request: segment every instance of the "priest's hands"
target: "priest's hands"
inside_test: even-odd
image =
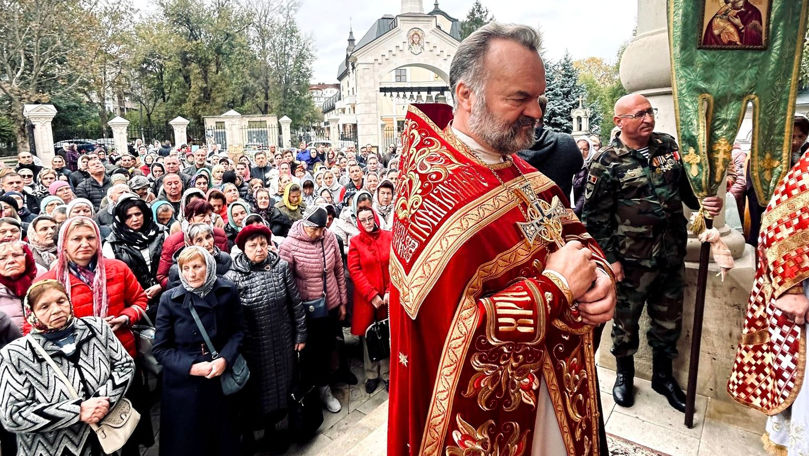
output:
[[[591,250],[578,241],[570,241],[561,248],[549,255],[546,263],[545,268],[555,271],[564,276],[567,282],[574,299],[578,300],[582,296],[590,289],[593,283],[597,279],[596,272],[597,267]]]
[[[584,323],[595,326],[603,323],[612,319],[616,302],[616,290],[612,279],[606,272],[599,270],[597,279],[592,287],[582,296],[577,300],[578,304],[578,309]]]
[[[809,300],[804,294],[784,294],[774,302],[775,307],[782,311],[785,315],[797,324],[802,325],[806,323],[809,316]]]

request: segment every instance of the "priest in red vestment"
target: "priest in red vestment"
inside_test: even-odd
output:
[[[565,196],[553,182],[513,154],[532,144],[534,124],[542,115],[537,98],[545,92],[544,67],[538,53],[539,38],[532,28],[489,23],[461,42],[449,70],[456,111],[445,105],[411,105],[405,123],[394,219],[390,274],[391,374],[388,454],[392,456],[417,455],[441,456],[492,455],[599,455],[598,408],[592,333],[593,326],[611,319],[615,302],[614,279],[602,252],[570,209]]]

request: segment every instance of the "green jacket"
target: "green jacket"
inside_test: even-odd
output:
[[[591,235],[597,240],[611,263],[617,261],[648,267],[681,265],[684,257],[687,235],[682,203],[698,210],[699,203],[692,191],[680,159],[677,143],[672,136],[661,133],[652,133],[649,142],[649,160],[641,153],[625,146],[617,136],[611,144],[591,160],[588,169],[589,174],[585,186],[585,197],[582,213],[582,219]]]

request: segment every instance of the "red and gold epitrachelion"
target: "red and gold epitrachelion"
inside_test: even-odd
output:
[[[609,268],[599,248],[566,204],[567,200],[555,184],[519,158],[500,165],[485,165],[450,130],[451,108],[445,105],[411,105],[405,123],[396,201],[391,262],[392,289],[390,311],[392,347],[388,454],[393,456],[414,455],[436,456],[531,455],[540,383],[545,381],[568,455],[598,455],[598,393],[593,356],[592,328],[580,323],[577,315],[553,280],[542,275],[547,255],[565,241],[579,240],[593,250],[602,267]]]
[[[762,218],[758,247],[759,264],[748,304],[745,323],[730,378],[727,385],[729,394],[740,403],[770,415],[781,413],[792,404],[800,391],[806,366],[806,337],[804,327],[792,321],[773,304],[777,298],[798,288],[809,276],[809,153],[806,153],[779,183]]]

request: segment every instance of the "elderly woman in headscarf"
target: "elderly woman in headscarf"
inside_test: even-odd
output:
[[[224,251],[228,251],[229,248],[227,236],[222,228],[214,227],[212,222],[213,210],[212,205],[205,200],[197,198],[189,202],[185,207],[185,218],[183,222],[185,227],[189,226],[194,223],[205,223],[211,225],[213,232],[215,245]],[[179,250],[185,246],[185,237],[188,231],[185,229],[180,231],[170,234],[164,243],[157,275],[158,282],[166,289],[168,278],[169,269],[173,263],[172,256]]]
[[[165,289],[168,290],[180,285],[180,275],[177,260],[185,247],[194,245],[205,248],[214,258],[216,265],[216,272],[217,276],[223,276],[232,268],[232,258],[228,253],[221,250],[215,243],[213,229],[209,224],[201,223],[193,223],[184,231],[185,235],[184,240],[185,246],[173,254],[173,262],[168,274],[168,281]]]
[[[160,453],[164,455],[181,456],[218,455],[227,456],[240,454],[239,427],[237,417],[238,397],[224,395],[219,378],[236,359],[244,336],[241,305],[237,287],[231,282],[217,277],[215,260],[206,249],[198,246],[188,246],[178,257],[181,284],[162,295],[158,311],[153,352],[164,368],[161,401],[160,434]],[[193,308],[219,356],[214,358],[192,315]]]
[[[301,201],[301,187],[297,184],[289,184],[284,190],[282,201],[276,203],[271,217],[269,221],[272,231],[275,236],[286,237],[294,222],[302,219],[304,210],[306,209],[306,205]]]
[[[254,200],[252,213],[260,215],[265,221],[269,221],[271,219],[274,208],[274,203],[271,196],[270,190],[262,187],[256,190],[254,194]]]
[[[288,438],[275,430],[275,424],[283,418],[292,384],[295,352],[303,350],[307,338],[305,313],[294,278],[286,261],[280,259],[277,253],[269,249],[272,233],[264,224],[253,224],[243,228],[235,238],[239,251],[235,256],[233,267],[224,277],[236,283],[238,288],[246,325],[245,339],[243,345],[244,355],[251,369],[251,381],[247,388],[252,399],[247,423],[255,423],[245,429],[249,442],[253,430],[258,427],[264,428],[264,441],[280,451],[288,444]]]
[[[49,195],[49,187],[57,178],[57,172],[50,168],[44,168],[38,172],[36,179],[36,184],[34,185],[33,192],[38,199],[41,199]]]
[[[95,220],[96,212],[92,203],[88,200],[84,198],[75,198],[67,205],[67,209],[66,211],[68,219],[75,217],[87,217]],[[99,225],[96,223],[100,231],[101,239],[106,238],[110,233],[110,227],[106,225]]]
[[[23,312],[28,325],[32,328],[30,337],[17,339],[0,350],[0,390],[4,392],[0,399],[0,421],[5,429],[17,435],[19,454],[36,455],[85,456],[101,453],[98,441],[89,424],[98,424],[123,397],[134,373],[134,362],[114,335],[109,325],[100,318],[76,318],[69,295],[62,284],[54,280],[46,280],[35,284],[30,288],[24,301]],[[41,348],[54,362],[80,397],[76,400],[70,395],[61,378],[46,359],[38,353]],[[36,373],[37,381],[30,381],[32,373]]]
[[[52,217],[48,215],[43,214],[36,217],[29,225],[27,232],[27,238],[36,263],[47,270],[50,269],[58,257],[55,235],[57,228],[56,220]]]
[[[7,314],[22,331],[23,326],[22,301],[36,277],[45,273],[46,269],[36,264],[33,254],[26,244],[19,240],[0,244],[0,312]]]
[[[196,188],[202,191],[204,195],[207,192],[211,186],[210,187],[211,177],[210,172],[206,169],[201,169],[192,177],[189,183],[189,187]]]
[[[227,235],[231,246],[235,244],[235,239],[239,232],[244,226],[244,220],[250,213],[250,206],[246,201],[238,200],[229,205],[227,210],[228,222],[225,227],[225,232]]]
[[[80,317],[87,316],[98,316],[108,322],[130,355],[135,356],[135,339],[130,327],[139,320],[146,309],[147,298],[135,275],[124,262],[116,259],[104,259],[101,250],[101,236],[97,225],[92,219],[82,216],[76,216],[69,219],[62,225],[57,246],[58,256],[56,266],[37,280],[54,279],[60,281],[65,287],[74,307],[75,314]],[[26,327],[25,333],[31,328]]]
[[[131,327],[145,315],[148,299],[136,277],[127,264],[117,259],[103,257],[101,246],[101,235],[98,227],[94,221],[84,216],[75,216],[67,220],[60,229],[58,247],[59,256],[55,267],[36,280],[54,279],[62,283],[72,303],[75,315],[79,317],[93,316],[102,318],[109,324],[129,355],[134,358],[136,354],[135,339]],[[150,446],[153,442],[150,420],[141,420],[133,436],[124,448],[126,455],[137,452],[139,442]],[[148,414],[148,405],[142,379],[138,376],[127,396],[133,400],[133,405],[139,412]],[[31,328],[26,324],[24,332],[28,332]]]
[[[52,215],[53,209],[58,206],[64,204],[64,201],[60,197],[51,195],[42,199],[40,203],[40,214]]]
[[[154,202],[151,206],[154,220],[168,229],[171,226],[176,222],[176,220],[173,207],[170,202],[163,200],[159,200]]]
[[[293,225],[286,240],[279,245],[279,256],[289,264],[303,301],[313,301],[325,296],[325,304],[328,314],[324,317],[312,315],[307,315],[307,345],[303,368],[306,379],[319,388],[320,398],[330,412],[335,413],[341,411],[341,404],[333,395],[329,385],[331,357],[334,347],[338,320],[344,320],[346,313],[347,300],[345,270],[336,236],[325,228],[329,217],[324,207],[313,207],[308,209],[304,218]]]

